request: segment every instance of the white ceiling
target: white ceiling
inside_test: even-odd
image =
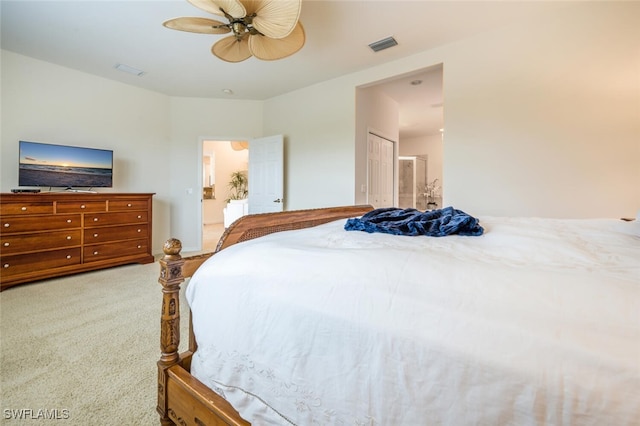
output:
[[[277,61],[263,61],[253,58],[235,65],[219,60],[210,53],[211,45],[222,36],[187,33],[166,29],[161,23],[168,19],[181,16],[201,16],[219,19],[191,5],[185,0],[78,0],[66,1],[0,0],[1,47],[6,50],[117,81],[173,96],[263,100],[345,74],[354,72],[500,27],[531,16],[553,11],[561,2],[505,0],[491,1],[303,0],[301,19],[307,38],[305,46],[293,56]],[[410,81],[419,78],[425,82],[419,86],[409,86],[407,81],[387,88],[387,93],[404,105],[410,102],[405,97],[438,89],[426,83],[440,80],[425,76],[409,76]],[[399,45],[375,54],[367,44],[392,35]],[[140,77],[116,70],[114,66],[120,63],[142,70],[146,73]],[[401,122],[427,121],[409,117],[407,111],[417,112],[415,103],[410,109],[402,107]],[[414,122],[414,133],[432,132],[443,125],[430,123],[430,129],[419,129]],[[433,109],[434,100],[430,98],[427,107]],[[223,89],[232,89],[233,95],[225,94]],[[403,133],[409,127],[402,125]],[[441,85],[439,95],[442,103]]]

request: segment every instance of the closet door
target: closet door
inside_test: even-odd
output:
[[[377,208],[384,207],[392,207],[394,198],[394,146],[393,142],[369,132],[368,139],[368,203]]]

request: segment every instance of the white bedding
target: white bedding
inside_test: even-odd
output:
[[[213,256],[191,279],[187,291],[198,348],[192,360],[192,375],[228,399],[253,424],[344,425],[638,425],[640,417],[640,223],[615,220],[565,220],[510,218],[480,218],[486,233],[480,237],[410,237],[343,231],[345,219],[305,230],[274,234],[230,247]]]

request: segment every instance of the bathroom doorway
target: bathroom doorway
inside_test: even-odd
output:
[[[427,194],[425,189],[427,185],[427,156],[399,156],[399,202],[398,207],[403,208],[414,208],[423,211],[427,209]]]
[[[215,140],[208,139],[202,141],[202,168],[203,172],[202,181],[202,251],[209,251],[214,250],[220,237],[224,231],[224,210],[230,197],[229,182],[233,173],[238,172],[247,173],[249,168],[248,141]]]
[[[397,200],[398,206],[413,205],[414,191],[416,195],[415,207],[422,210],[442,207],[444,137],[445,127],[444,122],[443,63],[429,67],[396,77],[392,77],[366,87],[364,90],[370,93],[381,93],[394,102],[395,110],[390,107],[391,103],[379,101],[366,103],[361,107],[363,116],[375,118],[366,120],[366,126],[387,130],[387,135],[397,131],[398,136],[397,167],[398,173],[394,178],[398,196]],[[415,170],[421,177],[415,183],[420,188],[402,188],[401,175],[403,164],[410,164],[400,160],[401,156],[424,159],[426,179],[422,180],[422,172]],[[387,119],[397,113],[397,122],[390,124]],[[429,200],[423,196],[428,193]],[[411,201],[407,200],[410,193]],[[428,201],[432,204],[427,206]]]

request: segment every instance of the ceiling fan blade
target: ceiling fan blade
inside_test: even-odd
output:
[[[253,26],[261,33],[268,37],[280,39],[286,37],[293,31],[300,16],[302,0],[243,0],[248,15],[255,13],[256,15],[253,19]]]
[[[220,9],[224,9],[226,13],[235,18],[241,18],[246,15],[246,11],[242,3],[238,0],[188,0],[189,3],[207,12],[218,15],[225,16],[224,12]]]
[[[252,56],[251,52],[249,49],[249,36],[246,36],[239,40],[234,36],[229,36],[220,40],[213,45],[211,50],[214,55],[223,60],[229,62],[240,62],[245,60]]]
[[[260,35],[254,35],[250,36],[248,46],[251,53],[257,58],[263,60],[275,60],[284,58],[293,54],[300,50],[303,46],[305,42],[305,33],[301,23],[299,21],[293,31],[287,37],[279,39],[275,39]]]
[[[213,34],[224,34],[230,32],[231,30],[225,23],[206,18],[196,17],[182,17],[168,20],[163,23],[164,26],[171,29],[196,33]]]

